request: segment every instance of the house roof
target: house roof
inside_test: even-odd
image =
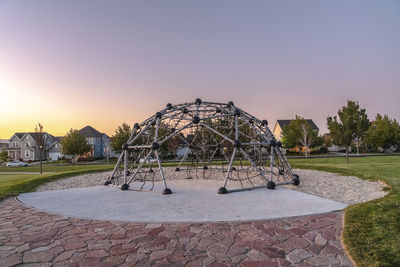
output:
[[[25,133],[23,137],[26,135],[30,135],[35,141],[37,143],[38,143],[39,137],[39,133],[33,132],[28,132],[26,133]],[[46,132],[43,132],[44,136],[46,134],[52,138],[52,136]]]
[[[63,138],[62,136],[56,136],[58,137],[53,136],[53,138],[56,142],[60,143]]]
[[[104,136],[105,134],[98,131],[92,127],[91,126],[87,126],[83,128],[78,131],[86,138],[102,138],[103,134]]]
[[[15,133],[10,137],[11,138],[7,140],[11,140],[14,136],[17,136],[18,139],[20,139],[27,133]]]
[[[289,125],[292,120],[277,120],[277,124],[279,124],[281,128],[282,129],[287,126]],[[310,119],[306,119],[306,120],[309,124],[311,126],[312,130],[319,130],[319,129],[315,123]]]

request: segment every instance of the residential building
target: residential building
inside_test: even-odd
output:
[[[8,140],[6,139],[0,139],[0,151],[7,150],[9,146],[8,144]]]
[[[40,152],[38,144],[39,133],[33,132],[28,132],[24,133],[15,133],[8,141],[8,147],[6,150],[10,159],[15,160],[31,161],[35,161],[40,160]],[[54,160],[58,159],[61,155],[61,147],[59,139],[46,132],[43,133],[44,136],[46,151],[45,155],[42,155],[42,159]]]
[[[90,126],[87,126],[83,128],[78,131],[85,137],[87,141],[92,147],[90,152],[92,157],[95,158],[102,158],[107,156],[107,152],[109,152],[110,148],[110,137],[109,137],[104,133],[102,133]]]
[[[288,126],[292,120],[277,120],[277,122],[275,124],[273,132],[274,135],[277,140],[281,140],[282,134],[284,127]],[[306,120],[309,124],[311,126],[312,130],[317,132],[318,135],[319,129],[314,122],[310,119],[306,119]]]
[[[48,157],[49,161],[52,161],[62,159],[60,158],[64,156],[62,154],[62,150],[61,141],[62,137],[54,137],[53,136],[54,140],[53,144],[49,147],[48,152]]]

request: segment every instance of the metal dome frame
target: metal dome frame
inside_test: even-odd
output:
[[[161,147],[172,138],[179,138],[183,140],[183,146],[187,147],[185,153],[174,171],[180,171],[191,150],[194,149],[194,140],[191,144],[182,136],[191,129],[198,132],[200,128],[212,134],[214,152],[207,161],[192,163],[191,168],[201,168],[205,173],[219,148],[223,152],[221,142],[233,149],[229,158],[224,154],[229,164],[227,170],[222,166],[222,172],[226,172],[223,186],[218,189],[219,194],[262,188],[274,189],[276,185],[291,184],[298,186],[300,182],[298,175],[294,174],[290,165],[282,150],[280,142],[276,140],[269,128],[267,120],[261,120],[237,107],[231,102],[226,103],[204,102],[199,98],[193,102],[175,105],[169,104],[163,109],[141,123],[136,123],[128,140],[123,146],[123,150],[110,177],[104,184],[116,186],[123,190],[129,189],[132,182],[138,181],[143,183],[141,190],[148,179],[142,176],[155,171],[149,166],[149,159],[153,154],[158,167],[159,175],[164,187],[163,194],[172,194],[171,189],[167,185],[166,177],[163,166],[162,158],[159,151]],[[258,178],[262,179],[262,185],[254,186],[249,177],[239,180],[242,188],[227,189],[228,182],[233,179],[231,175],[233,171],[237,171],[235,167],[235,159],[239,158],[242,165],[242,159],[248,163],[247,174],[251,171],[255,172]],[[248,179],[251,186],[245,188],[241,180]],[[128,160],[134,156],[131,164]],[[217,123],[225,125],[216,127]],[[154,188],[154,174],[152,184]],[[204,166],[199,167],[203,162]]]

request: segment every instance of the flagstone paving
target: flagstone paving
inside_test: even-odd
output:
[[[349,266],[353,266],[345,253],[340,240],[342,229],[343,211],[324,214],[282,219],[252,222],[216,223],[202,223],[152,224],[99,221],[73,218],[45,213],[25,206],[13,198],[0,202],[0,266],[10,266],[23,264],[36,266],[197,266]]]

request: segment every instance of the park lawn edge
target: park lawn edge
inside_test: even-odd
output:
[[[386,254],[388,248],[376,249],[370,247],[380,248],[389,245],[382,241],[377,243],[379,228],[390,227],[394,224],[388,224],[381,227],[377,226],[376,221],[382,220],[382,216],[376,212],[377,207],[388,205],[388,210],[394,210],[390,205],[392,201],[396,201],[396,194],[398,190],[393,190],[393,187],[385,179],[378,176],[372,176],[363,174],[349,169],[345,169],[338,167],[320,166],[312,164],[291,162],[292,168],[313,170],[329,172],[345,176],[355,176],[361,179],[382,182],[391,190],[384,197],[376,199],[363,203],[354,204],[349,206],[345,209],[344,222],[344,226],[342,234],[343,242],[346,250],[352,261],[357,266],[400,266],[400,254],[396,255]],[[395,221],[397,217],[393,216],[391,219]],[[367,233],[373,233],[369,237]],[[381,239],[385,237],[381,235]],[[396,246],[400,246],[399,242]]]
[[[106,168],[102,168],[89,170],[83,170],[66,172],[50,174],[43,174],[43,177],[39,177],[35,179],[30,180],[10,186],[6,192],[0,192],[0,201],[10,197],[15,197],[22,193],[32,192],[32,191],[36,190],[39,186],[49,182],[53,182],[57,180],[71,177],[86,174],[93,173],[97,173],[101,172],[110,171],[110,168]]]

